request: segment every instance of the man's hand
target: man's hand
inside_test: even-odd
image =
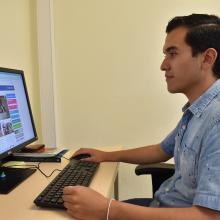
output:
[[[94,149],[86,148],[82,148],[78,150],[74,153],[73,157],[80,154],[89,154],[90,156],[90,157],[82,159],[82,160],[96,162],[103,162],[109,160],[108,156],[109,154],[109,152],[106,152]]]
[[[108,203],[108,199],[103,196],[97,192],[89,188],[81,186],[69,186],[64,188],[63,193],[64,206],[67,208],[67,212],[73,217],[79,220],[104,220],[106,219]]]

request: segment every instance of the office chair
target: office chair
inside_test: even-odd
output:
[[[151,175],[152,182],[152,186],[153,196],[157,190],[164,181],[173,175],[175,170],[174,168],[174,164],[160,163],[154,163],[156,164],[140,165],[136,166],[135,170],[135,174],[139,176],[140,175]],[[148,206],[153,199],[154,198],[135,198],[133,199],[126,200],[123,202],[144,206]]]
[[[175,170],[174,165],[175,164],[160,163],[156,163],[154,164],[143,165],[139,165],[135,168],[135,172],[137,176],[142,175],[150,174],[152,179],[152,187],[153,195],[164,181],[173,175]]]

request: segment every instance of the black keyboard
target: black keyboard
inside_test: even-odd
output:
[[[75,160],[71,160],[69,163],[57,176],[38,196],[34,201],[34,202],[37,206],[44,207],[57,208],[64,209],[62,197],[63,193],[63,188],[66,186],[73,186],[78,185],[85,186],[89,186],[90,183],[99,165],[99,163],[90,162],[86,161]]]

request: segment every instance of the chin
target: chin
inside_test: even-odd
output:
[[[168,92],[173,93],[171,94],[180,93],[180,91],[178,90],[179,89],[167,87]]]

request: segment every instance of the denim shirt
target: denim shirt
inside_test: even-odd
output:
[[[164,207],[191,207],[192,205],[196,205],[220,211],[220,78],[201,96],[189,106],[188,103],[183,109],[184,113],[182,118],[175,129],[162,141],[161,146],[164,151],[168,154],[174,156],[175,166],[175,174],[161,185],[160,189],[156,192],[151,206]]]

